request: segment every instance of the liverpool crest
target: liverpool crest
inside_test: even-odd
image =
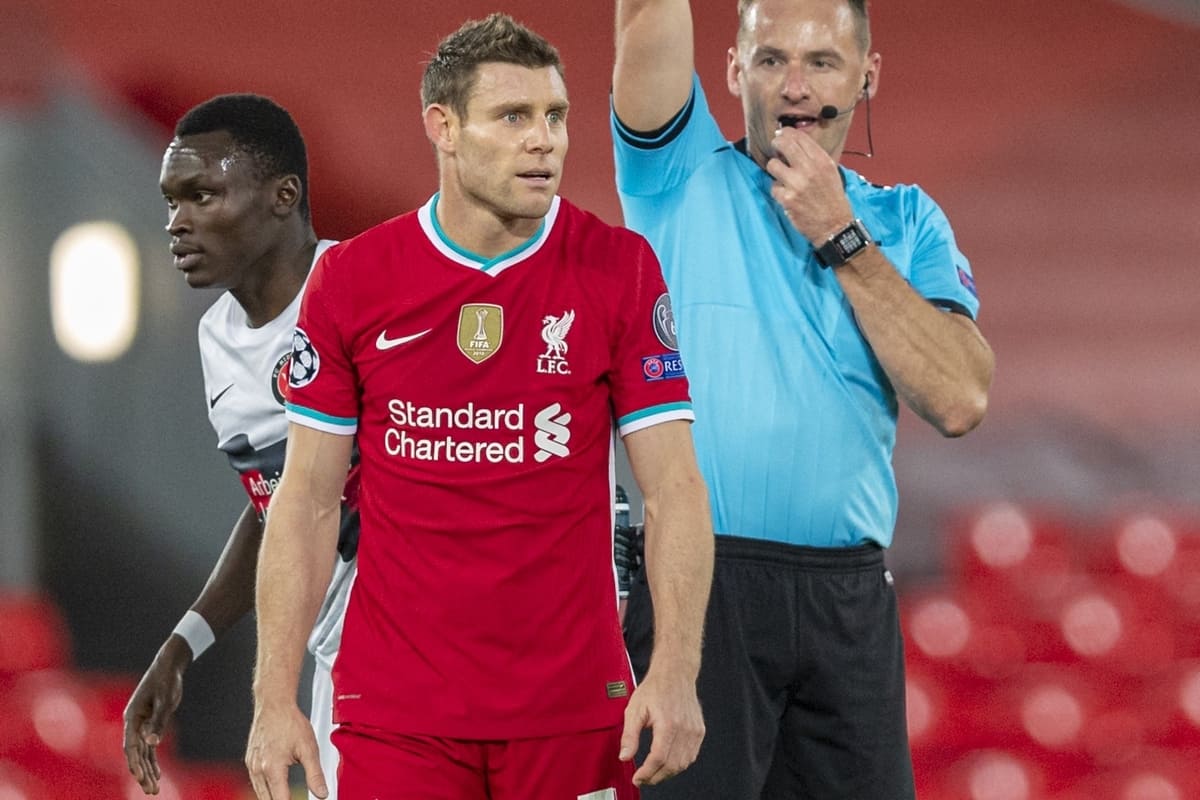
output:
[[[547,347],[546,352],[538,357],[537,366],[537,373],[570,375],[570,369],[566,359],[568,348],[566,338],[575,318],[574,310],[564,311],[561,316],[547,315],[543,318],[543,327],[541,336]]]

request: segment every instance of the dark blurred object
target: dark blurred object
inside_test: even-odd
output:
[[[623,487],[618,484],[615,488],[614,517],[614,562],[616,566],[618,579],[619,597],[626,597],[630,591],[631,581],[640,564],[639,527],[630,523],[630,506],[627,494]]]

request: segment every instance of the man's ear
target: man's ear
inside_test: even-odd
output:
[[[874,53],[868,58],[867,69],[865,74],[863,91],[864,95],[872,99],[875,97],[878,90],[881,71],[881,55],[878,53]]]
[[[435,103],[426,107],[423,113],[423,121],[427,137],[438,152],[452,153],[455,149],[457,137],[458,121],[457,115],[447,106]]]
[[[727,86],[730,93],[736,97],[741,97],[740,73],[741,68],[740,65],[737,46],[729,48],[727,52],[727,68],[726,72]]]
[[[303,195],[303,185],[298,175],[288,174],[276,179],[276,183],[274,207],[277,215],[284,216],[299,209]]]

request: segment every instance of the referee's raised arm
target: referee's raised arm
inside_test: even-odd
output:
[[[694,52],[692,18],[688,0],[616,0],[616,51],[613,76],[613,104],[617,117],[630,131],[649,132],[664,126],[686,103],[691,90],[694,67]]]

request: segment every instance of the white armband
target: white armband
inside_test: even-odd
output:
[[[191,650],[193,662],[198,657],[215,642],[215,636],[209,624],[202,615],[193,610],[188,610],[173,630],[173,633],[183,638]]]

